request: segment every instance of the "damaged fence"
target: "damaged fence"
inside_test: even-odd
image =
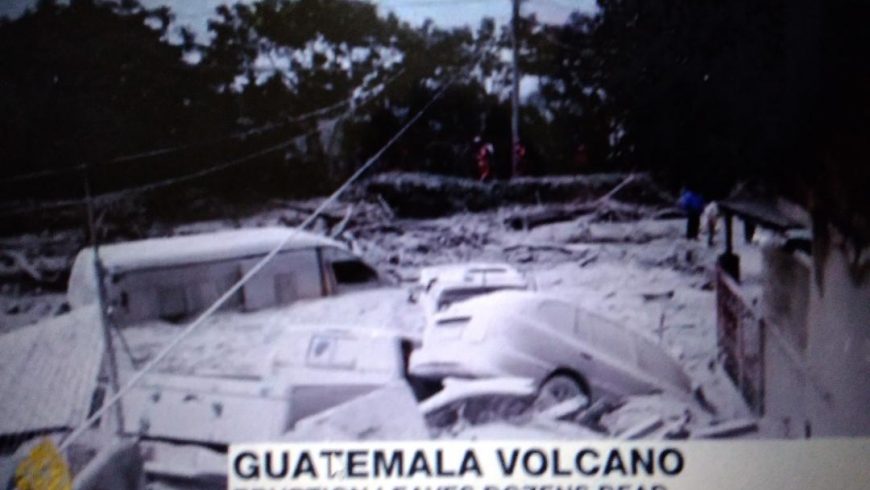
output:
[[[716,272],[717,340],[725,371],[734,382],[752,411],[757,415],[762,415],[764,411],[764,321],[753,309],[742,293],[736,281],[717,264]]]

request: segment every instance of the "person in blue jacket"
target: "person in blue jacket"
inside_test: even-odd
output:
[[[686,212],[687,216],[687,223],[686,238],[692,240],[697,239],[700,227],[700,219],[704,209],[705,203],[701,195],[687,189],[684,189],[679,199],[678,204],[680,208]]]

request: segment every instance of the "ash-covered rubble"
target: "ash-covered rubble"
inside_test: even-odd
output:
[[[597,437],[670,438],[731,436],[752,433],[755,427],[739,395],[722,373],[716,351],[711,267],[716,252],[700,244],[682,239],[685,224],[667,196],[644,176],[610,175],[592,179],[576,178],[522,181],[522,200],[500,200],[500,206],[488,204],[510,196],[518,182],[490,184],[415,175],[381,176],[357,188],[353,215],[338,236],[350,241],[362,255],[411,284],[424,266],[480,261],[506,262],[525,272],[539,290],[556,292],[591,310],[652,335],[676,357],[698,388],[688,399],[678,399],[665,394],[633,396],[556,411],[546,417],[534,412],[532,392],[521,395],[486,391],[459,398],[430,412],[434,398],[422,402],[421,409],[432,436],[473,438],[508,437]],[[548,200],[529,201],[530,186],[539,186]],[[419,207],[432,216],[421,220]],[[563,193],[548,193],[546,189],[561,188]],[[331,219],[339,224],[340,211]]]
[[[617,400],[600,400],[589,404],[585,398],[568,399],[543,411],[535,407],[537,385],[529,378],[491,378],[478,380],[447,379],[443,390],[415,405],[409,387],[392,385],[300,421],[285,437],[289,440],[407,440],[431,438],[440,439],[480,440],[587,439],[677,439],[730,437],[751,434],[756,430],[755,422],[750,418],[723,420],[693,400],[675,398],[660,394],[630,396]]]
[[[248,361],[268,359],[248,350],[271,346],[275,332],[294,324],[372,324],[414,338],[425,324],[419,305],[408,302],[408,293],[424,267],[445,264],[479,262],[508,263],[527,276],[536,291],[559,295],[562,299],[648,336],[675,358],[696,389],[683,398],[662,393],[630,395],[608,400],[568,400],[540,411],[535,405],[535,383],[516,379],[450,380],[442,392],[425,398],[409,387],[390,385],[299,419],[286,437],[308,439],[326,438],[379,439],[432,437],[476,439],[521,438],[669,438],[734,436],[752,432],[753,423],[742,399],[721,369],[715,338],[715,299],[710,283],[715,250],[683,238],[685,224],[670,199],[645,176],[621,175],[570,178],[520,179],[510,182],[482,183],[418,175],[381,175],[356,187],[348,198],[327,209],[314,224],[314,231],[345,243],[361,257],[395,279],[399,288],[300,301],[284,309],[263,312],[261,326],[250,312],[223,314],[204,330],[186,339],[180,350],[168,358],[161,372],[180,377],[203,370],[225,374],[238,366],[241,376],[268,368]],[[28,329],[27,323],[64,312],[63,295],[49,284],[67,276],[76,252],[86,245],[80,230],[60,230],[55,233],[4,238],[4,277],[14,278],[2,291],[2,326]],[[173,225],[155,224],[139,226],[145,236],[183,236],[236,228],[299,225],[323,200],[275,201],[248,217]],[[152,322],[123,329],[137,365],[144,363],[174,336],[178,325]],[[107,221],[105,236],[109,242],[129,240]],[[360,406],[371,416],[352,416]]]

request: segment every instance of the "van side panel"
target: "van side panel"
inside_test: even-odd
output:
[[[263,256],[257,256],[168,267],[139,270],[110,275],[107,291],[112,309],[112,319],[121,326],[143,321],[159,319],[169,320],[186,318],[201,312],[216,300],[261,260]],[[322,297],[322,276],[315,248],[292,250],[280,253],[264,268],[244,285],[240,291],[231,297],[222,309],[252,311],[283,304],[288,304],[300,299]]]
[[[241,277],[239,265],[237,261],[223,261],[218,262],[194,264],[178,267],[141,270],[110,276],[107,292],[112,310],[111,317],[119,326],[152,319],[172,319],[186,317],[202,311],[215,301]],[[224,305],[223,309],[237,309],[241,302],[241,294],[236,294]]]
[[[251,311],[278,305],[288,304],[300,299],[316,298],[322,296],[322,281],[316,248],[282,252],[273,259],[266,268],[252,278],[243,288],[243,306],[245,310]],[[246,273],[258,263],[261,257],[244,260],[241,265],[242,273]]]

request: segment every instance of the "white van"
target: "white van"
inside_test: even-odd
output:
[[[215,301],[278,244],[286,240],[281,250],[266,267],[251,279],[224,305],[224,309],[251,311],[291,303],[297,300],[321,297],[385,285],[386,281],[377,271],[347,249],[342,243],[311,233],[290,229],[273,227],[224,231],[196,235],[149,239],[108,245],[98,248],[105,273],[107,303],[112,321],[121,326],[154,319],[171,321],[182,320],[202,311]],[[67,295],[71,309],[97,303],[98,294],[93,249],[85,248],[78,255],[72,268]]]

